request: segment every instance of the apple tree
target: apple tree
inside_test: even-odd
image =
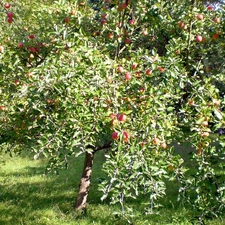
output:
[[[143,0],[139,1],[129,0],[123,1],[108,0],[104,1],[57,1],[43,2],[31,1],[31,5],[24,1],[19,3],[15,1],[1,4],[1,35],[0,44],[0,119],[0,144],[12,153],[26,149],[34,153],[36,161],[42,154],[50,159],[48,169],[56,169],[61,166],[68,166],[68,158],[85,154],[84,168],[81,178],[75,210],[86,210],[87,200],[95,152],[107,149],[106,160],[103,168],[109,179],[101,183],[100,187],[103,192],[102,200],[109,198],[113,204],[120,203],[123,217],[131,215],[130,198],[136,199],[148,195],[150,201],[144,202],[146,213],[152,213],[159,205],[157,201],[166,194],[166,180],[175,179],[179,184],[179,196],[199,211],[199,221],[203,220],[205,216],[216,216],[224,210],[225,197],[224,192],[224,151],[225,143],[223,135],[217,136],[216,132],[224,127],[225,119],[223,110],[224,106],[224,32],[223,9],[216,10],[211,6],[206,6],[199,1],[182,1]],[[191,178],[182,156],[174,153],[174,144],[178,142],[189,142],[195,150],[192,154],[192,159],[196,168]]]

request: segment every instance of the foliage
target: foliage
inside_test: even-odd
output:
[[[202,223],[205,217],[218,216],[224,209],[224,154],[224,136],[213,135],[217,129],[224,126],[225,120],[223,110],[225,99],[216,84],[224,84],[224,13],[222,9],[217,11],[203,5],[198,1],[178,1],[147,0],[137,1],[100,1],[93,5],[84,1],[65,1],[61,0],[43,3],[33,1],[20,3],[13,1],[8,9],[2,2],[1,21],[4,25],[1,29],[1,40],[0,115],[1,120],[0,129],[1,138],[0,143],[7,146],[10,152],[14,149],[10,146],[18,146],[22,149],[26,148],[35,153],[33,158],[38,159],[42,153],[49,158],[49,168],[57,168],[62,165],[68,165],[68,156],[78,156],[85,152],[95,152],[107,146],[111,146],[104,168],[109,178],[102,183],[103,199],[110,197],[112,203],[120,203],[122,210],[122,214],[129,221],[133,211],[126,205],[128,199],[148,195],[149,201],[146,206],[146,213],[154,213],[156,208],[160,206],[157,201],[166,194],[166,179],[177,179],[180,184],[179,190],[181,199],[187,201],[199,211],[198,221]],[[191,179],[186,175],[189,168],[185,168],[181,155],[175,155],[173,145],[175,141],[181,142],[188,141],[197,150],[191,155],[196,168]],[[190,192],[194,192],[196,198],[190,198]],[[215,172],[217,168],[221,168],[221,175]],[[14,15],[7,14],[10,10]]]

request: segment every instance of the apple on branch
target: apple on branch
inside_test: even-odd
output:
[[[4,6],[6,9],[9,9],[11,5],[9,4],[11,3],[5,3]]]
[[[118,66],[117,70],[119,73],[123,73],[124,70],[122,66]]]
[[[198,20],[203,20],[204,16],[202,14],[198,14],[197,17]]]
[[[130,72],[126,72],[125,76],[125,80],[129,81],[130,79],[131,81],[132,76]]]
[[[197,35],[196,38],[197,43],[198,42],[202,42],[203,41],[203,37],[201,35]]]

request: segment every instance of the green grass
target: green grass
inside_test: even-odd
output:
[[[24,154],[20,156],[12,157],[5,155],[0,156],[0,224],[4,225],[88,225],[92,224],[99,225],[124,225],[128,223],[124,220],[120,219],[114,215],[114,211],[120,211],[119,206],[110,205],[107,201],[102,204],[100,200],[101,194],[98,190],[98,180],[104,176],[101,170],[104,159],[103,153],[99,152],[95,157],[96,162],[93,169],[92,183],[89,197],[88,212],[85,216],[75,217],[73,211],[75,201],[80,177],[83,166],[83,158],[81,157],[71,161],[69,170],[64,170],[60,171],[59,175],[55,175],[51,174],[47,176],[43,175],[47,161],[43,159],[35,161],[30,157]],[[152,225],[173,224],[186,225],[191,224],[189,221],[195,213],[187,208],[178,204],[176,200],[177,190],[174,182],[169,182],[168,195],[164,198],[162,202],[165,207],[161,209],[159,214],[155,215],[145,215],[143,212],[142,199],[137,202],[133,201],[129,203],[134,205],[134,213],[136,217],[132,223],[136,225]],[[208,221],[207,224],[214,225],[220,225],[225,224],[225,220],[217,219],[218,220]],[[184,149],[183,150],[184,157],[189,152]],[[143,201],[147,198],[143,196]]]

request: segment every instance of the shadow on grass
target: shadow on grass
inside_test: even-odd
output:
[[[70,168],[67,170],[61,170],[59,175],[50,174],[46,177],[44,174],[47,162],[43,159],[34,161],[26,157],[4,158],[5,163],[0,165],[0,225],[24,224],[27,225],[33,224],[42,225],[87,225],[92,224],[103,225],[117,225],[126,224],[128,223],[112,213],[115,211],[120,211],[120,206],[110,206],[108,200],[103,203],[100,201],[101,193],[97,190],[98,186],[99,178],[104,178],[105,176],[102,171],[102,165],[105,159],[103,153],[99,152],[95,157],[89,200],[88,210],[87,214],[79,217],[75,217],[74,212],[74,208],[78,187],[83,166],[84,157],[80,157],[75,159],[71,159],[69,164]],[[175,180],[174,182],[168,182],[168,194],[160,202],[164,207],[158,215],[145,215],[145,211],[142,203],[148,201],[149,196],[143,196],[137,201],[129,201],[129,204],[134,205],[134,213],[136,217],[133,224],[137,225],[164,224],[189,224],[188,219],[192,216],[193,212],[176,201],[176,197],[178,193],[178,185]],[[175,146],[176,154],[180,153],[183,159],[189,159],[189,152],[193,150],[188,146]]]
[[[5,163],[0,165],[0,224],[48,224],[47,222],[43,222],[43,215],[48,211],[50,215],[45,215],[45,217],[53,217],[59,221],[54,223],[50,222],[49,224],[62,224],[62,221],[69,219],[71,223],[73,220],[73,212],[81,174],[83,167],[83,157],[72,159],[70,163],[71,168],[67,170],[61,170],[59,175],[50,174],[48,175],[44,175],[46,164],[46,160],[33,161],[25,157],[21,157],[11,158],[6,155]],[[102,178],[101,171],[102,164],[104,160],[103,155],[98,155],[95,160],[99,162],[94,166],[90,196],[90,201],[91,205],[100,204],[100,199],[101,195],[97,190],[98,181],[100,175]]]

